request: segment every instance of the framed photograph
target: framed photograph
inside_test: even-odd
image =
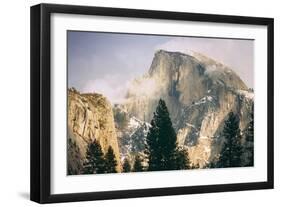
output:
[[[273,22],[272,18],[233,16],[130,9],[44,4],[31,6],[31,200],[41,203],[61,202],[188,194],[273,188]]]

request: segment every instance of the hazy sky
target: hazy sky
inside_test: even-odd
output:
[[[103,94],[108,97],[111,101],[116,102],[124,96],[125,91],[130,80],[135,77],[144,74],[149,70],[155,51],[159,49],[184,52],[195,51],[203,54],[221,62],[233,69],[249,87],[253,87],[253,55],[254,40],[248,40],[219,39],[209,38],[180,37],[170,36],[158,36],[108,33],[86,32],[82,32],[68,31],[68,86],[75,88],[82,92],[98,92]]]

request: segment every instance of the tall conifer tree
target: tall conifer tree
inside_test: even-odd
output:
[[[125,172],[131,172],[131,165],[128,159],[126,158],[125,158],[122,166],[123,170],[123,172],[127,173]]]
[[[95,139],[93,142],[88,145],[88,148],[86,154],[86,159],[84,163],[83,164],[83,174],[93,174],[104,173],[105,171],[105,164],[104,155],[102,151],[101,147],[98,141]]]
[[[116,173],[117,171],[116,169],[117,165],[117,161],[112,147],[110,146],[109,146],[108,150],[105,156],[105,171],[108,173]]]
[[[242,146],[241,143],[241,134],[239,126],[239,121],[240,123],[239,117],[232,112],[230,112],[228,116],[228,118],[225,122],[224,127],[222,134],[224,138],[224,144],[221,151],[219,159],[217,163],[217,167],[225,168],[226,167],[240,167],[241,165]]]
[[[151,122],[151,126],[148,133],[146,140],[146,148],[145,152],[147,156],[148,160],[148,171],[172,170],[176,169],[177,138],[175,131],[173,127],[170,119],[168,110],[164,100],[160,99],[152,120]]]

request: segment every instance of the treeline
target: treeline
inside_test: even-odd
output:
[[[101,146],[97,140],[95,140],[90,144],[89,144],[86,155],[86,159],[83,164],[83,167],[82,174],[91,174],[112,173],[116,173],[117,171],[117,161],[112,147],[110,145],[108,148],[107,152],[104,154],[102,150]]]
[[[200,168],[200,165],[191,165],[187,149],[179,146],[177,142],[177,136],[172,124],[167,107],[164,100],[160,99],[152,120],[151,125],[148,132],[147,137],[144,137],[146,143],[144,153],[140,154],[137,154],[130,159],[127,157],[122,160],[122,172],[162,171],[165,170],[178,170]],[[224,127],[220,136],[224,141],[221,151],[217,159],[205,166],[205,168],[223,168],[230,167],[253,166],[254,150],[253,151],[254,133],[254,127],[253,110],[252,110],[250,123],[244,132],[244,134],[241,133],[239,125],[240,121],[238,115],[230,112],[224,124]],[[82,174],[113,173],[117,173],[117,161],[112,147],[110,146],[105,154],[104,154],[98,141],[96,140],[89,144],[86,155],[86,159],[82,167]],[[245,142],[242,146],[242,136],[245,136]],[[242,160],[242,155],[246,160]]]

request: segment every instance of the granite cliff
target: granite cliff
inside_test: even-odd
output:
[[[117,171],[120,172],[121,170],[121,166],[119,150],[113,115],[112,107],[109,101],[105,97],[100,94],[95,93],[83,94],[79,92],[72,88],[73,89],[68,89],[68,137],[69,141],[68,148],[69,146],[68,155],[68,167],[73,169],[77,171],[76,174],[80,173],[76,166],[80,164],[80,166],[85,158],[85,156],[88,144],[92,142],[95,138],[98,140],[101,146],[104,153],[106,153],[109,146],[113,148],[117,161]]]

